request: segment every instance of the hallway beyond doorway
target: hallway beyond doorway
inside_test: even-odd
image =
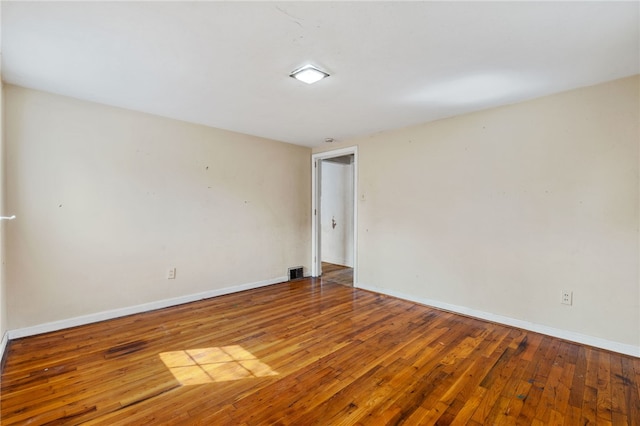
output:
[[[325,262],[322,262],[322,274],[321,278],[323,283],[334,283],[352,287],[353,285],[353,268],[341,265],[334,264]]]

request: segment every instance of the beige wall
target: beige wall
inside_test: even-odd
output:
[[[638,269],[639,187],[639,80],[638,76],[517,104],[344,142],[318,151],[357,144],[359,152],[358,260],[360,284],[395,293],[493,314],[640,348],[640,299]],[[573,290],[573,307],[560,304],[561,289]]]
[[[5,251],[4,247],[5,235],[4,224],[0,224],[0,340],[1,342],[7,330],[6,295],[4,257]],[[2,71],[0,67],[0,215],[4,213],[4,175],[5,171],[4,156],[4,116],[3,112],[4,96],[4,87],[2,81]],[[0,51],[0,65],[2,62],[2,55]],[[0,352],[0,361],[4,353]],[[2,8],[0,5],[0,21]],[[0,345],[0,351],[2,351],[2,347]],[[0,39],[0,46],[2,44]]]
[[[640,347],[639,232],[639,76],[530,101],[327,146],[323,150],[359,145],[358,248],[359,284],[385,291],[501,316],[629,345]],[[9,329],[283,276],[288,266],[309,265],[309,149],[8,86],[5,90],[7,211],[19,218],[4,227],[7,238]],[[574,291],[574,306],[560,305],[560,289]],[[165,280],[166,268],[177,266],[177,280]]]
[[[15,329],[110,310],[286,276],[287,267],[310,264],[310,178],[310,149],[86,102],[8,85],[5,90],[7,165],[7,205],[18,218],[7,229],[8,263],[7,280],[9,329]],[[166,270],[176,266],[177,279],[166,280]]]
[[[5,265],[5,245],[6,221],[0,222],[0,339],[2,339],[7,330],[7,311],[5,275],[6,270]],[[4,178],[5,171],[4,154],[4,117],[3,113],[4,93],[4,86],[0,81],[0,215],[6,215],[11,213],[6,212],[4,200],[5,193]],[[0,358],[4,355],[0,352]],[[1,63],[1,54],[0,61]]]

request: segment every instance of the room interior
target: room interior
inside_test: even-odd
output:
[[[405,2],[141,2],[6,2],[2,2],[2,115],[0,216],[16,218],[0,221],[0,356],[22,338],[255,289],[260,291],[288,280],[287,269],[302,265],[305,277],[317,276],[316,183],[315,164],[323,158],[354,151],[353,227],[349,229],[354,255],[337,261],[353,268],[352,291],[364,291],[640,359],[640,11],[634,2],[507,3]],[[290,77],[291,72],[308,62],[329,75],[311,86]]]

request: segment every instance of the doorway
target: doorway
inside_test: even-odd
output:
[[[356,224],[357,212],[357,146],[312,155],[312,266],[311,276],[324,278],[340,284],[355,286],[357,282],[357,228]]]

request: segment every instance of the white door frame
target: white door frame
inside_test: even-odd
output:
[[[353,245],[353,267],[354,273],[353,278],[355,287],[357,283],[358,260],[357,253],[358,242],[357,237],[357,232],[358,228],[357,224],[358,164],[357,146],[355,146],[314,154],[313,153],[311,159],[312,181],[312,209],[311,211],[312,221],[311,277],[318,277],[321,273],[321,260],[320,237],[321,228],[320,219],[320,181],[319,170],[317,166],[320,160],[354,154],[353,173]]]

